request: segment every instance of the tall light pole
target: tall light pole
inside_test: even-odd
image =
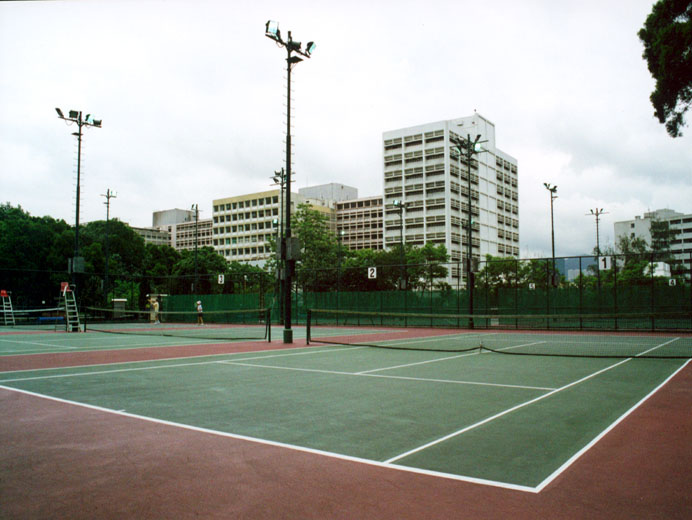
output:
[[[101,194],[101,196],[106,198],[106,202],[104,202],[107,208],[106,220],[105,247],[105,271],[104,288],[104,292],[106,296],[106,304],[107,302],[109,287],[109,222],[110,200],[112,198],[117,198],[117,194],[109,189],[107,189],[105,194]]]
[[[279,303],[279,315],[282,324],[283,322],[283,306],[282,299],[283,293],[284,275],[285,271],[283,263],[283,250],[282,246],[283,242],[283,225],[284,208],[283,204],[284,198],[285,181],[286,181],[285,171],[283,168],[275,172],[271,178],[280,188],[279,218],[277,220],[277,239],[276,243],[277,257],[277,272]]]
[[[407,204],[400,200],[393,200],[393,206],[398,210],[400,219],[400,265],[401,273],[400,278],[399,289],[402,290],[406,289],[405,278],[406,280],[405,266],[404,251],[403,228],[403,211],[407,208]]]
[[[552,268],[551,283],[554,287],[558,284],[556,282],[555,255],[555,245],[554,228],[553,205],[554,199],[558,198],[556,194],[557,186],[552,186],[548,183],[544,183],[545,188],[549,191],[550,195],[551,221],[551,230],[552,252]]]
[[[55,108],[59,118],[65,121],[68,125],[77,124],[79,130],[71,135],[77,136],[78,144],[77,173],[76,192],[75,234],[74,255],[69,265],[72,276],[72,284],[76,291],[77,279],[77,272],[84,272],[84,263],[83,258],[79,257],[79,226],[80,192],[81,158],[82,126],[102,128],[102,120],[95,120],[89,113],[83,119],[81,111],[70,110],[67,117],[66,118],[60,108]]]
[[[596,257],[600,257],[601,253],[600,252],[600,245],[599,226],[600,216],[608,213],[602,208],[598,208],[594,209],[590,209],[590,214],[586,214],[587,216],[591,215],[595,216],[596,226],[596,236],[597,240],[596,253]]]
[[[465,139],[450,136],[450,142],[458,149],[460,161],[462,155],[466,157],[467,169],[468,209],[467,242],[467,253],[466,263],[467,285],[469,297],[469,305],[468,309],[469,319],[469,327],[474,329],[474,324],[472,316],[474,311],[474,294],[475,276],[473,271],[472,250],[472,236],[473,222],[472,197],[471,166],[473,155],[485,151],[480,144],[488,141],[480,141],[482,135],[478,134],[472,139],[469,133]]]
[[[288,40],[283,40],[280,33],[278,22],[269,20],[265,25],[265,36],[273,40],[280,46],[284,47],[287,52],[287,107],[285,176],[286,194],[285,200],[286,208],[285,216],[286,220],[284,247],[281,247],[282,257],[285,262],[284,299],[284,324],[283,339],[284,343],[293,343],[293,332],[291,328],[291,281],[299,249],[291,239],[291,218],[290,214],[291,202],[291,76],[292,66],[300,62],[303,58],[293,55],[293,52],[309,59],[316,46],[314,42],[308,42],[305,50],[302,50],[301,42],[292,40],[291,31],[288,31]]]
[[[195,230],[194,253],[194,271],[193,294],[198,290],[198,229],[199,213],[198,204],[194,204],[191,206],[191,210],[194,211],[195,219]]]

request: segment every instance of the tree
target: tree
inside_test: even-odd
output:
[[[227,269],[227,261],[210,246],[206,246],[198,248],[197,253],[196,271],[199,281],[198,285],[194,287],[195,294],[211,294],[220,292],[221,288],[216,282],[218,274],[224,274]],[[179,294],[189,294],[195,279],[195,262],[194,251],[190,250],[186,250],[181,253],[180,259],[176,263],[173,269],[173,274],[176,278],[173,284],[175,292]]]
[[[12,291],[14,304],[18,307],[36,307],[52,304],[58,294],[59,282],[68,279],[64,272],[67,266],[67,258],[71,256],[74,237],[69,225],[61,220],[56,220],[50,217],[33,217],[19,206],[13,207],[8,203],[0,204],[0,268],[0,289]]]
[[[638,35],[644,46],[643,56],[647,62],[648,68],[656,82],[655,89],[650,97],[656,116],[660,123],[665,123],[668,134],[672,137],[678,137],[682,135],[681,129],[684,125],[684,117],[692,101],[692,0],[659,0],[654,6]]]
[[[333,287],[332,283],[336,278],[336,268],[339,260],[338,243],[335,234],[329,231],[327,216],[305,204],[300,204],[291,222],[294,235],[300,240],[302,248],[302,257],[297,266],[296,281],[305,290],[328,290]]]
[[[432,288],[436,279],[442,278],[446,278],[448,270],[443,264],[448,261],[448,256],[446,246],[442,244],[435,245],[431,243],[427,243],[421,248],[411,248],[406,251],[406,262],[411,265],[407,267],[407,277],[412,289],[424,289],[428,287]],[[437,282],[439,288],[446,286],[446,282]]]

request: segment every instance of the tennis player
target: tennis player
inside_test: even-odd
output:
[[[204,325],[203,318],[203,309],[201,300],[196,302],[196,307],[198,315],[197,325]]]

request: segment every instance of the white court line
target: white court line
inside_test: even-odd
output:
[[[464,357],[474,355],[478,355],[478,350],[474,351],[452,356],[417,362],[393,366],[385,367],[363,371],[355,373],[358,375],[364,375],[379,371],[390,370],[431,363]]]
[[[0,389],[19,393],[62,403],[81,407],[93,410],[168,426],[180,428],[191,431],[278,447],[315,455],[326,456],[334,459],[361,463],[380,468],[393,469],[410,473],[444,478],[452,480],[491,486],[507,489],[535,493],[535,488],[513,484],[422,469],[385,463],[378,461],[290,444],[237,434],[208,429],[189,425],[110,409],[84,403],[77,402],[28,391],[0,385]]]
[[[608,433],[618,425],[641,405],[657,392],[692,361],[689,359],[684,363],[674,372],[659,385],[650,392],[615,421],[589,443],[576,453],[561,466],[557,469],[536,487],[536,492],[540,492],[552,482],[586,452],[604,437]]]
[[[437,362],[474,355],[481,353],[477,350],[472,352],[468,352],[458,355],[419,362],[417,362],[381,368],[358,372],[358,374],[368,374],[374,372],[394,369]],[[496,350],[507,350],[513,348],[518,348],[538,344],[545,343],[545,341],[539,341],[537,342],[529,343],[510,347],[506,347]]]
[[[542,390],[540,391],[554,390],[554,388],[537,387],[517,385],[457,380],[452,380],[398,376],[393,376],[377,374],[359,373],[336,371],[321,369],[314,369],[290,367],[245,363],[237,361],[218,361],[219,364],[234,365],[268,369],[318,373],[358,377],[372,377],[390,379],[426,382],[482,386],[503,387],[508,388],[519,389]]]
[[[159,336],[149,336],[159,341],[144,341],[140,343],[112,344],[105,342],[98,345],[62,346],[57,344],[4,340],[0,339],[0,341],[7,341],[17,344],[28,345],[32,344],[37,345],[45,345],[57,349],[70,349],[79,350],[85,352],[94,352],[107,351],[112,349],[145,348],[173,347],[193,345],[202,345],[219,343],[224,340],[216,340],[201,338],[188,337],[183,340],[179,338],[169,338],[168,342],[175,339],[177,343],[167,343],[165,338],[163,339]],[[2,355],[9,353],[23,353],[26,355],[34,355],[46,353],[50,353],[51,349],[47,348],[45,349],[39,349],[2,351]],[[95,337],[79,338],[72,343],[78,342],[80,339],[93,342]],[[261,342],[265,340],[247,340],[247,342]]]
[[[290,449],[302,452],[330,457],[335,459],[362,463],[377,467],[393,469],[410,473],[425,475],[519,491],[534,493],[538,493],[553,479],[559,474],[557,471],[537,487],[524,486],[515,484],[441,472],[393,464],[387,461],[382,462],[330,452],[253,437],[207,429],[193,426],[109,409],[97,406],[63,399],[33,392],[0,385],[2,389],[63,403],[151,422],[219,436]],[[625,415],[630,413],[659,389],[692,360],[688,361],[630,410]],[[351,349],[335,349],[331,347],[324,351],[312,351],[316,353],[331,352],[339,352]],[[560,469],[563,470],[579,457],[576,455]],[[672,340],[653,348],[659,348],[676,340]],[[599,371],[601,372],[614,368],[617,364]],[[257,356],[255,358],[260,359],[271,356]],[[629,358],[618,363],[619,364],[632,360]],[[306,354],[309,352],[299,352],[294,355]],[[583,379],[585,380],[598,374],[597,373]],[[584,448],[580,453],[580,455],[588,449]],[[570,384],[576,385],[579,381]],[[602,433],[599,438],[606,434]],[[280,357],[280,355],[270,357]],[[591,445],[595,444],[594,440]]]
[[[496,414],[485,419],[415,448],[384,461],[388,464],[419,452],[453,438],[492,421],[517,410],[542,400],[566,389],[578,384],[629,361],[632,358],[628,358],[598,371],[578,380],[551,391],[536,398],[526,401]]]
[[[74,349],[80,347],[65,346],[49,343],[40,342],[22,341],[0,339],[0,342],[4,342],[16,344],[27,345],[36,345],[49,347],[61,349]]]
[[[476,423],[461,429],[435,440],[401,454],[389,459],[384,462],[391,463],[460,435],[512,412],[542,400],[566,389],[581,383],[625,363],[631,361],[634,357],[630,357],[604,368],[585,377],[549,392],[543,395],[510,408]],[[681,338],[675,338],[636,355],[641,356],[651,351],[669,344]]]
[[[29,377],[8,379],[0,379],[0,383],[18,382],[36,380],[59,378],[79,377],[83,376],[130,372],[186,367],[198,365],[217,364],[222,363],[224,360],[212,360],[210,361],[205,361],[185,363],[170,364],[142,367],[135,367],[119,369],[95,371],[90,371],[68,374],[63,374],[45,375]],[[317,353],[328,353],[339,352],[346,349],[330,349],[319,351],[311,351],[263,356],[255,356],[246,358],[242,358],[238,361],[261,359],[302,355]],[[146,362],[156,362],[164,360],[147,360]],[[70,368],[83,368],[78,366]],[[40,371],[43,369],[38,369],[33,371]],[[109,366],[107,365],[95,365],[98,366]]]

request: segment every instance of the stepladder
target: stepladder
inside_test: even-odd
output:
[[[79,313],[76,300],[75,294],[68,282],[62,282],[61,287],[61,295],[65,310],[66,328],[67,332],[79,332],[83,329],[81,329]]]
[[[6,290],[0,290],[0,296],[2,300],[2,305],[3,321],[2,323],[6,326],[15,326],[16,324],[12,304],[10,292]]]

